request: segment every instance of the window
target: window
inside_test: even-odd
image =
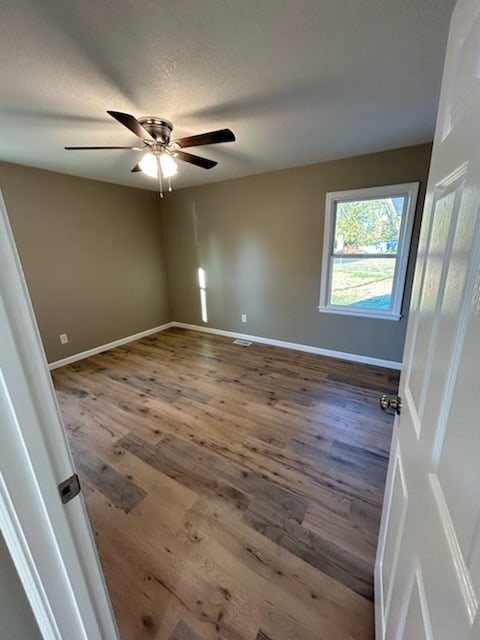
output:
[[[419,183],[409,183],[397,185],[328,193],[326,200],[326,213],[319,311],[399,320],[404,288],[408,256]]]

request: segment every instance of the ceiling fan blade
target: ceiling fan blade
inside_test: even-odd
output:
[[[143,150],[137,147],[115,146],[66,146],[65,149],[68,150],[107,150],[112,149],[116,150],[120,149],[137,150]]]
[[[155,138],[143,127],[133,115],[128,114],[111,110],[107,110],[107,113],[132,132],[141,139],[145,141],[152,142],[156,142]]]
[[[195,146],[199,146],[227,142],[235,141],[235,136],[230,129],[222,129],[192,136],[177,139],[173,141],[183,148]]]
[[[133,168],[131,171],[132,173],[135,172],[141,172],[142,170],[139,164],[137,163]]]
[[[175,150],[173,153],[174,157],[184,161],[195,165],[205,169],[210,169],[219,164],[215,161],[214,161],[198,156],[178,150]]]

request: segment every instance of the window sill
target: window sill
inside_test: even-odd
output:
[[[358,318],[377,319],[395,321],[399,321],[402,317],[400,314],[396,313],[381,312],[373,310],[364,309],[360,311],[359,309],[351,309],[333,306],[325,307],[320,305],[317,310],[321,313],[352,316]]]

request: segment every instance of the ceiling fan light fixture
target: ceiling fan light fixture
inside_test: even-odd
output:
[[[160,162],[162,174],[164,178],[168,178],[172,177],[177,174],[178,166],[176,162],[173,157],[166,153],[160,154]]]
[[[166,179],[168,183],[168,190],[171,191],[171,178],[178,173],[176,159],[208,170],[216,166],[218,162],[183,151],[184,148],[209,145],[235,141],[235,134],[229,129],[223,129],[190,136],[170,141],[173,125],[170,121],[156,117],[145,117],[138,119],[133,115],[116,111],[109,110],[106,112],[143,142],[143,146],[139,147],[109,146],[69,146],[64,148],[68,150],[127,149],[144,152],[148,150],[130,172],[134,173],[141,172],[150,177],[157,178],[159,187],[159,195],[163,197],[162,179]]]
[[[158,177],[158,167],[156,154],[150,152],[145,154],[139,163],[142,172],[149,176],[154,178]],[[159,157],[162,175],[165,178],[169,178],[177,174],[178,168],[177,164],[171,156],[163,152]]]
[[[150,177],[156,178],[158,174],[157,161],[155,155],[152,153],[146,153],[140,161],[139,166],[143,173]]]

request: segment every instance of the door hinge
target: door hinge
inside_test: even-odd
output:
[[[81,489],[80,482],[77,474],[73,474],[73,475],[62,482],[58,486],[59,491],[61,499],[63,504],[67,503],[80,493]]]

